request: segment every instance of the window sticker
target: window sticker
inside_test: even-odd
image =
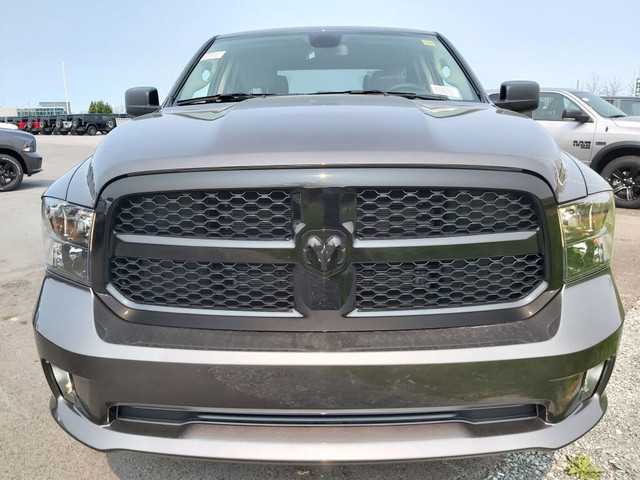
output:
[[[458,89],[454,87],[450,86],[430,85],[432,92],[437,95],[444,95],[452,99],[458,99],[462,98],[460,93]]]
[[[215,52],[210,52],[206,54],[202,57],[200,61],[206,61],[210,60],[219,59],[223,57],[226,52],[227,51],[217,51]]]
[[[422,41],[423,45],[428,46],[435,47],[436,45],[434,41],[426,39],[422,39]]]

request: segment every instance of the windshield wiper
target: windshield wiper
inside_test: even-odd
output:
[[[175,103],[180,106],[185,105],[202,104],[209,103],[232,102],[238,102],[253,98],[259,98],[275,94],[263,93],[259,94],[237,93],[230,93],[228,94],[221,94],[199,97],[188,99],[179,100]]]
[[[408,99],[414,99],[435,100],[441,100],[445,101],[450,100],[446,95],[432,94],[426,93],[404,92],[395,92],[391,91],[389,92],[385,92],[389,95],[401,96]]]
[[[338,94],[371,95],[382,95],[386,96],[389,93],[379,90],[346,90],[344,91],[320,91],[312,94],[326,95],[333,94]]]
[[[405,92],[386,91],[378,90],[347,90],[345,91],[324,91],[314,93],[323,95],[330,94],[343,94],[366,95],[401,96],[405,98],[412,99],[441,100],[449,100],[448,96],[427,93]]]
[[[616,114],[607,118],[620,118],[625,117],[628,115],[624,114]]]

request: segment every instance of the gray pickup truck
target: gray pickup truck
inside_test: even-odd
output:
[[[24,175],[30,176],[42,171],[42,157],[36,150],[36,138],[30,133],[14,129],[0,128],[0,192],[5,192],[17,189],[22,183]]]
[[[91,157],[55,182],[42,197],[47,272],[34,315],[34,333],[44,372],[52,392],[51,411],[58,424],[79,441],[101,451],[126,450],[234,461],[306,463],[386,462],[479,455],[523,449],[557,449],[585,434],[603,417],[607,406],[605,389],[614,365],[624,317],[610,270],[614,230],[614,201],[610,186],[592,170],[562,151],[540,125],[517,112],[537,108],[539,87],[533,82],[504,82],[496,108],[457,51],[440,34],[390,29],[317,28],[256,32],[213,37],[195,54],[161,106],[155,88],[141,87],[126,92],[127,111],[137,117],[109,133]]]

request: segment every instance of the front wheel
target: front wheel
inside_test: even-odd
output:
[[[11,155],[5,154],[0,154],[0,192],[11,191],[16,189],[21,185],[23,178],[23,170],[19,161]]]
[[[97,131],[97,128],[94,126],[89,126],[87,129],[86,133],[91,136],[92,136],[96,135]]]
[[[640,156],[623,156],[612,161],[605,166],[601,174],[609,183],[613,189],[616,205],[617,207],[626,208],[640,208]]]

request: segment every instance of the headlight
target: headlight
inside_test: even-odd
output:
[[[89,252],[94,214],[92,210],[56,199],[44,197],[42,203],[43,229],[46,268],[52,272],[87,285],[89,284]]]
[[[611,192],[602,192],[585,198],[567,205],[560,206],[559,210],[562,227],[564,250],[564,276],[566,281],[572,281],[610,266],[614,239],[614,200]]]
[[[22,150],[26,152],[35,152],[36,150],[36,139],[25,142],[23,145]]]

